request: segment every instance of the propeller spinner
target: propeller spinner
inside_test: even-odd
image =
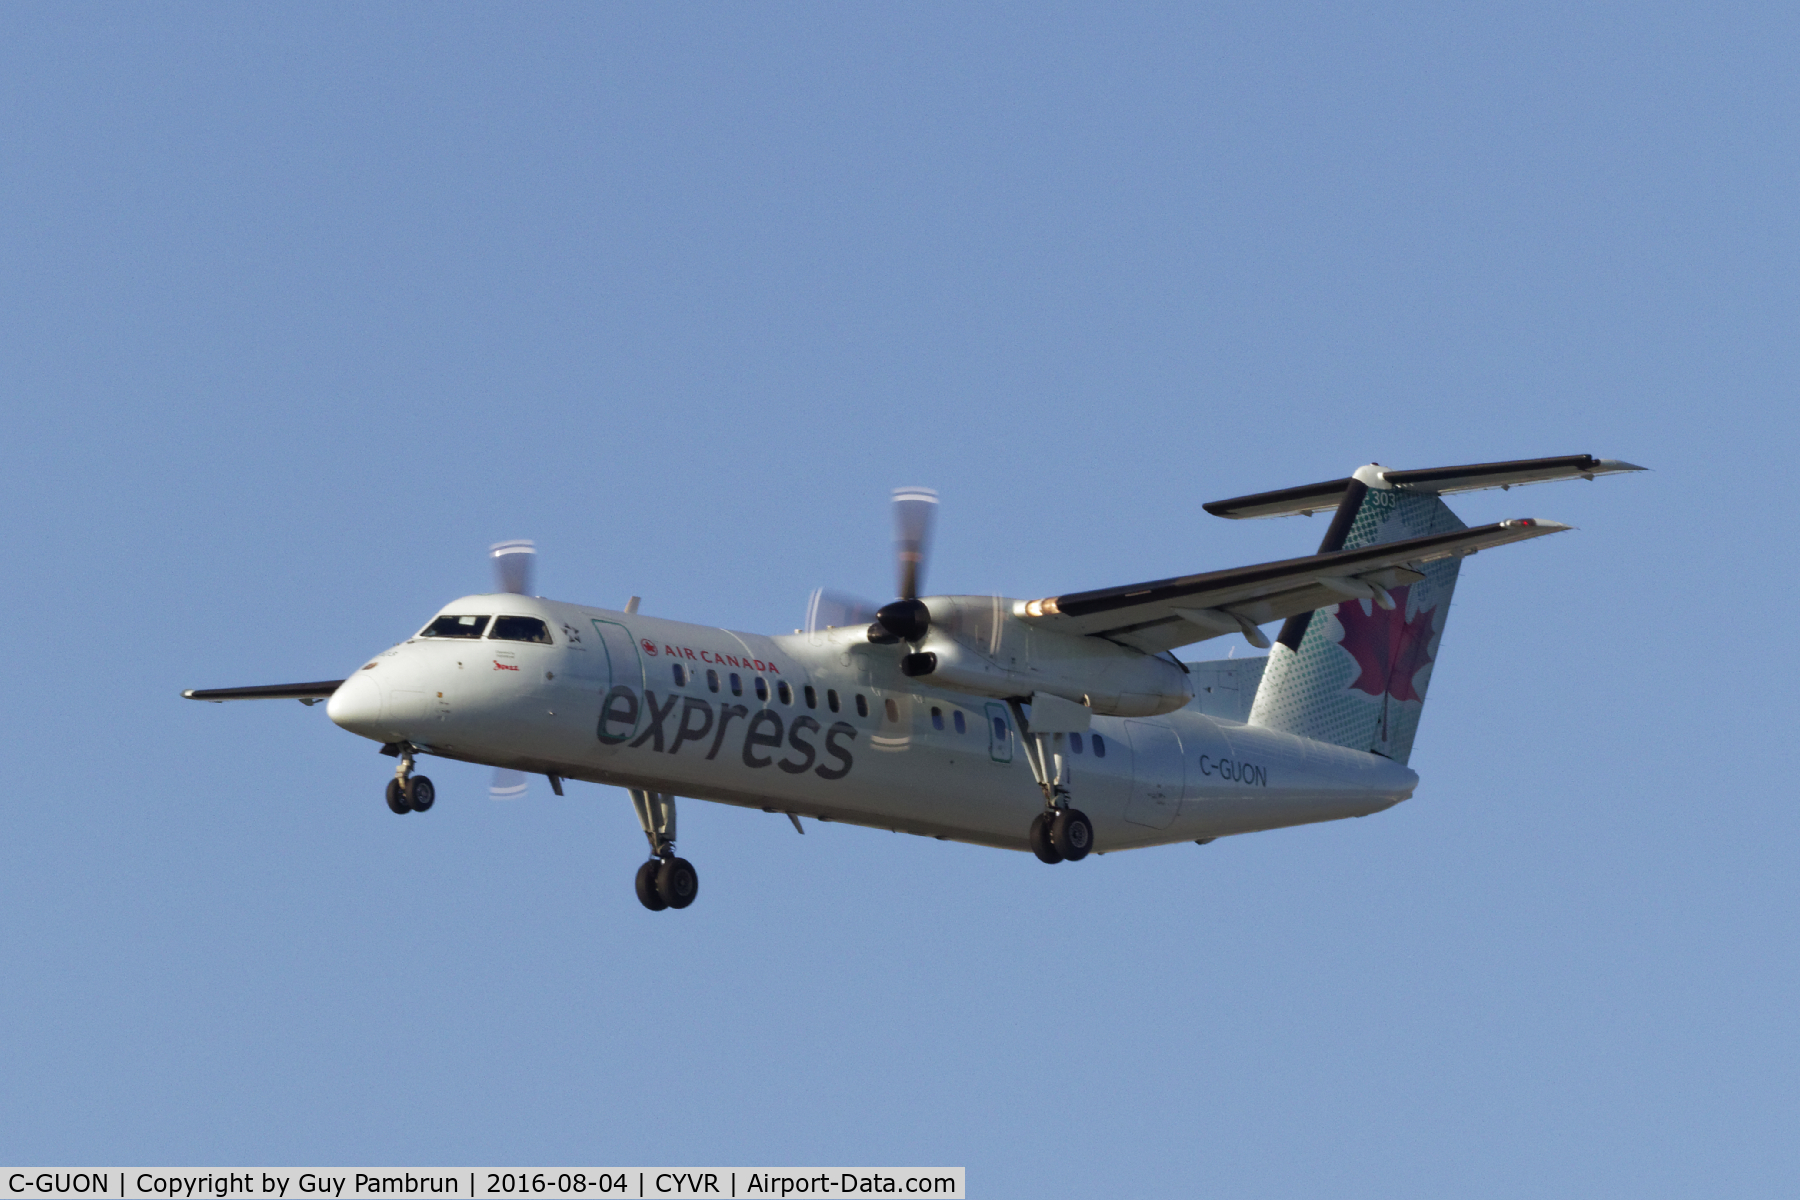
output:
[[[895,538],[899,598],[878,610],[869,631],[871,642],[892,643],[900,641],[917,642],[925,637],[930,625],[930,613],[918,596],[923,580],[938,503],[937,493],[928,487],[897,488],[893,494]]]

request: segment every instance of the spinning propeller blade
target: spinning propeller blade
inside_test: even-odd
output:
[[[804,627],[806,633],[813,634],[831,627],[859,625],[866,625],[874,619],[878,608],[874,602],[830,589],[820,588],[814,590],[809,599]]]
[[[490,549],[490,556],[494,566],[497,591],[523,595],[531,595],[536,555],[535,543],[528,539],[515,539],[494,544]],[[518,770],[496,767],[490,787],[490,798],[497,801],[521,799],[527,794],[528,776]]]
[[[929,628],[930,618],[928,609],[917,597],[923,582],[938,502],[937,493],[928,487],[897,488],[893,494],[895,541],[899,598],[879,610],[870,629],[870,640],[884,642],[922,640]]]
[[[498,592],[531,595],[536,551],[534,543],[529,538],[496,543],[491,548],[491,557],[494,565]]]
[[[938,503],[937,493],[928,487],[897,488],[893,494],[893,505],[899,598],[906,600],[915,600],[923,583],[924,571]]]

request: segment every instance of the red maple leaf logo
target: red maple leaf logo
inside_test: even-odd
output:
[[[1433,629],[1436,606],[1418,611],[1410,621],[1405,618],[1408,588],[1392,589],[1395,607],[1388,611],[1370,603],[1370,613],[1363,612],[1364,601],[1348,601],[1338,605],[1337,617],[1344,630],[1340,645],[1354,657],[1361,671],[1350,686],[1377,697],[1389,694],[1397,701],[1423,701],[1412,685],[1417,672],[1432,660],[1428,648]]]

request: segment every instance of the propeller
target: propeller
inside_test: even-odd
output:
[[[494,771],[490,791],[490,799],[497,801],[523,799],[528,789],[528,775],[515,769],[496,767]]]
[[[866,625],[874,619],[878,608],[877,604],[864,598],[825,588],[814,589],[809,599],[804,627],[806,633],[811,635],[832,627]]]
[[[498,592],[531,595],[536,554],[535,543],[528,539],[518,539],[496,543],[489,550],[494,566]]]
[[[490,557],[494,567],[497,592],[532,595],[536,550],[534,542],[528,539],[517,539],[496,543],[490,547]],[[496,801],[521,799],[527,794],[528,778],[523,772],[506,768],[495,768],[489,796]]]
[[[869,629],[869,641],[891,644],[898,641],[917,642],[926,635],[930,624],[930,613],[918,596],[922,584],[938,502],[937,493],[928,487],[897,488],[893,494],[893,505],[899,598],[879,609]]]

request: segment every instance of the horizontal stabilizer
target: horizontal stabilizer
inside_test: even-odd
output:
[[[1601,475],[1638,471],[1646,469],[1619,460],[1595,458],[1589,454],[1458,466],[1407,470],[1372,468],[1383,484],[1406,493],[1441,495],[1575,478],[1593,479]],[[1335,510],[1356,477],[1373,486],[1381,486],[1360,473],[1356,476],[1207,503],[1202,507],[1212,515],[1233,519],[1285,516]]]
[[[297,699],[309,704],[329,699],[344,680],[203,690],[189,689],[181,693],[185,698],[217,703],[234,700],[281,699]]]

